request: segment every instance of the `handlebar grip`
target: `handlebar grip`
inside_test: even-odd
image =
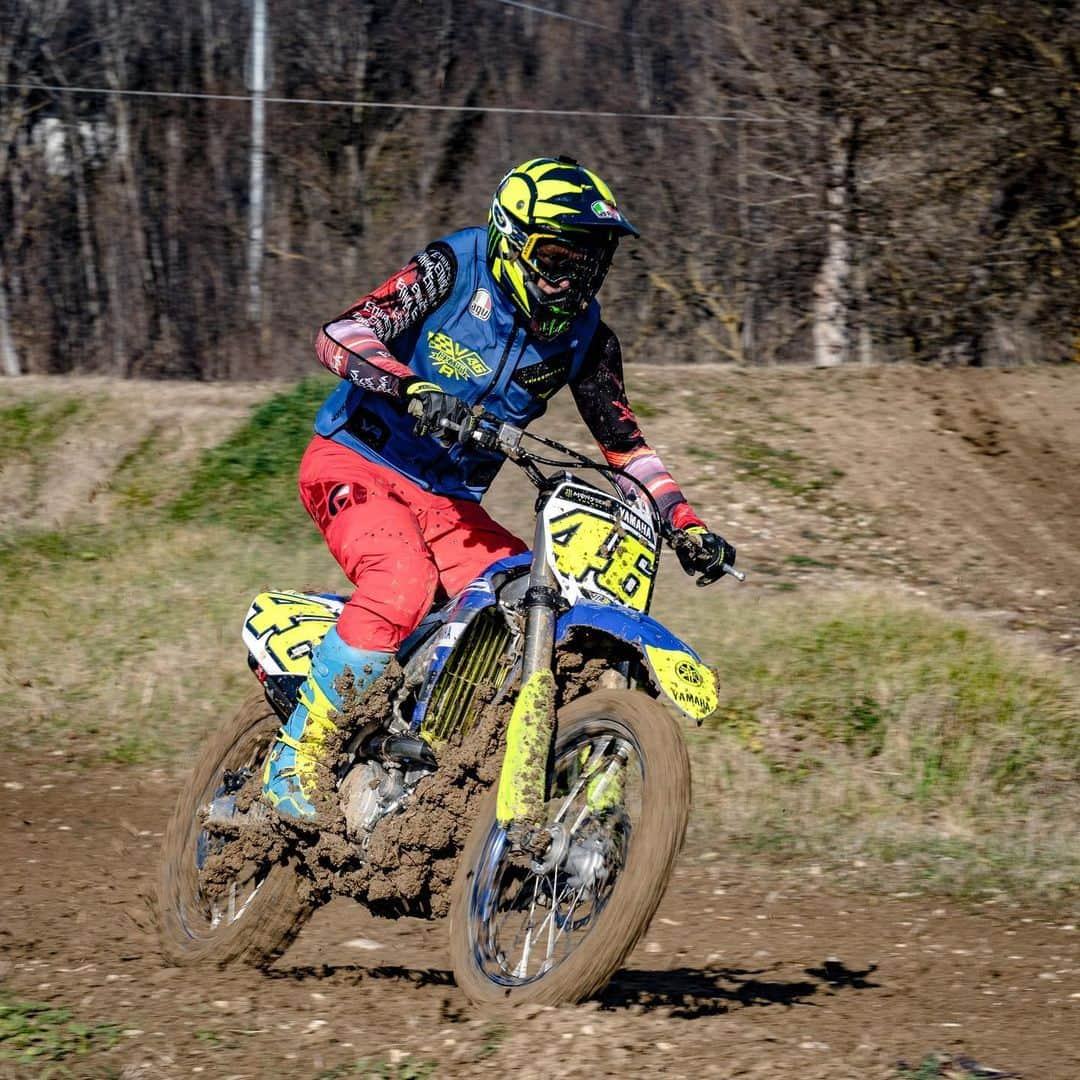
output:
[[[407,413],[419,422],[416,426],[416,434],[422,434],[425,430],[438,437],[448,433],[458,434],[463,430],[463,426],[445,418],[441,419],[435,424],[429,428],[425,426],[421,428],[424,416],[424,405],[418,398],[412,398],[407,405]]]

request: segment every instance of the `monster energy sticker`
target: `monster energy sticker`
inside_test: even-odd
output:
[[[440,375],[454,379],[466,381],[470,378],[490,374],[491,370],[483,361],[479,354],[454,341],[444,332],[428,331],[428,343],[432,363],[435,369]]]
[[[546,400],[566,384],[572,357],[570,353],[566,352],[544,360],[537,364],[517,369],[512,380],[526,389],[534,396]]]

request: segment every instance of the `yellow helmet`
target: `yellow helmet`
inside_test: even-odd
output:
[[[603,180],[568,157],[532,159],[506,173],[498,186],[492,201],[488,226],[488,261],[497,284],[530,321],[530,330],[539,338],[550,340],[566,330],[573,319],[586,310],[604,281],[620,236],[639,234],[618,208],[611,190]]]

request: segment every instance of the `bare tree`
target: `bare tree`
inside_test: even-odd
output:
[[[266,103],[266,202],[262,313],[254,331],[246,313],[249,104],[196,96],[243,94],[249,11],[246,0],[168,6],[158,1],[112,0],[0,0],[0,76],[0,132],[0,358],[6,371],[106,370],[124,374],[217,378],[304,370],[313,327],[377,282],[431,236],[485,220],[491,191],[506,167],[535,155],[569,152],[610,179],[643,239],[623,246],[602,298],[631,359],[720,359],[739,364],[906,359],[982,364],[1071,357],[1079,337],[1076,129],[1080,13],[1064,2],[929,0],[915,10],[897,0],[773,0],[688,0],[680,5],[598,0],[580,21],[478,0],[397,6],[270,0],[274,97],[510,109],[600,110],[619,115],[598,117]],[[637,118],[642,112],[721,119],[672,122]],[[25,88],[95,86],[109,95]],[[127,96],[130,90],[197,95],[188,98]]]

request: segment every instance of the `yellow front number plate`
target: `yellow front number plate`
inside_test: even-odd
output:
[[[597,601],[619,604],[641,612],[647,612],[657,565],[657,551],[653,531],[647,522],[612,499],[593,496],[592,491],[567,485],[548,502],[545,512],[555,570],[572,601],[578,595]],[[587,499],[590,505],[580,504]]]

